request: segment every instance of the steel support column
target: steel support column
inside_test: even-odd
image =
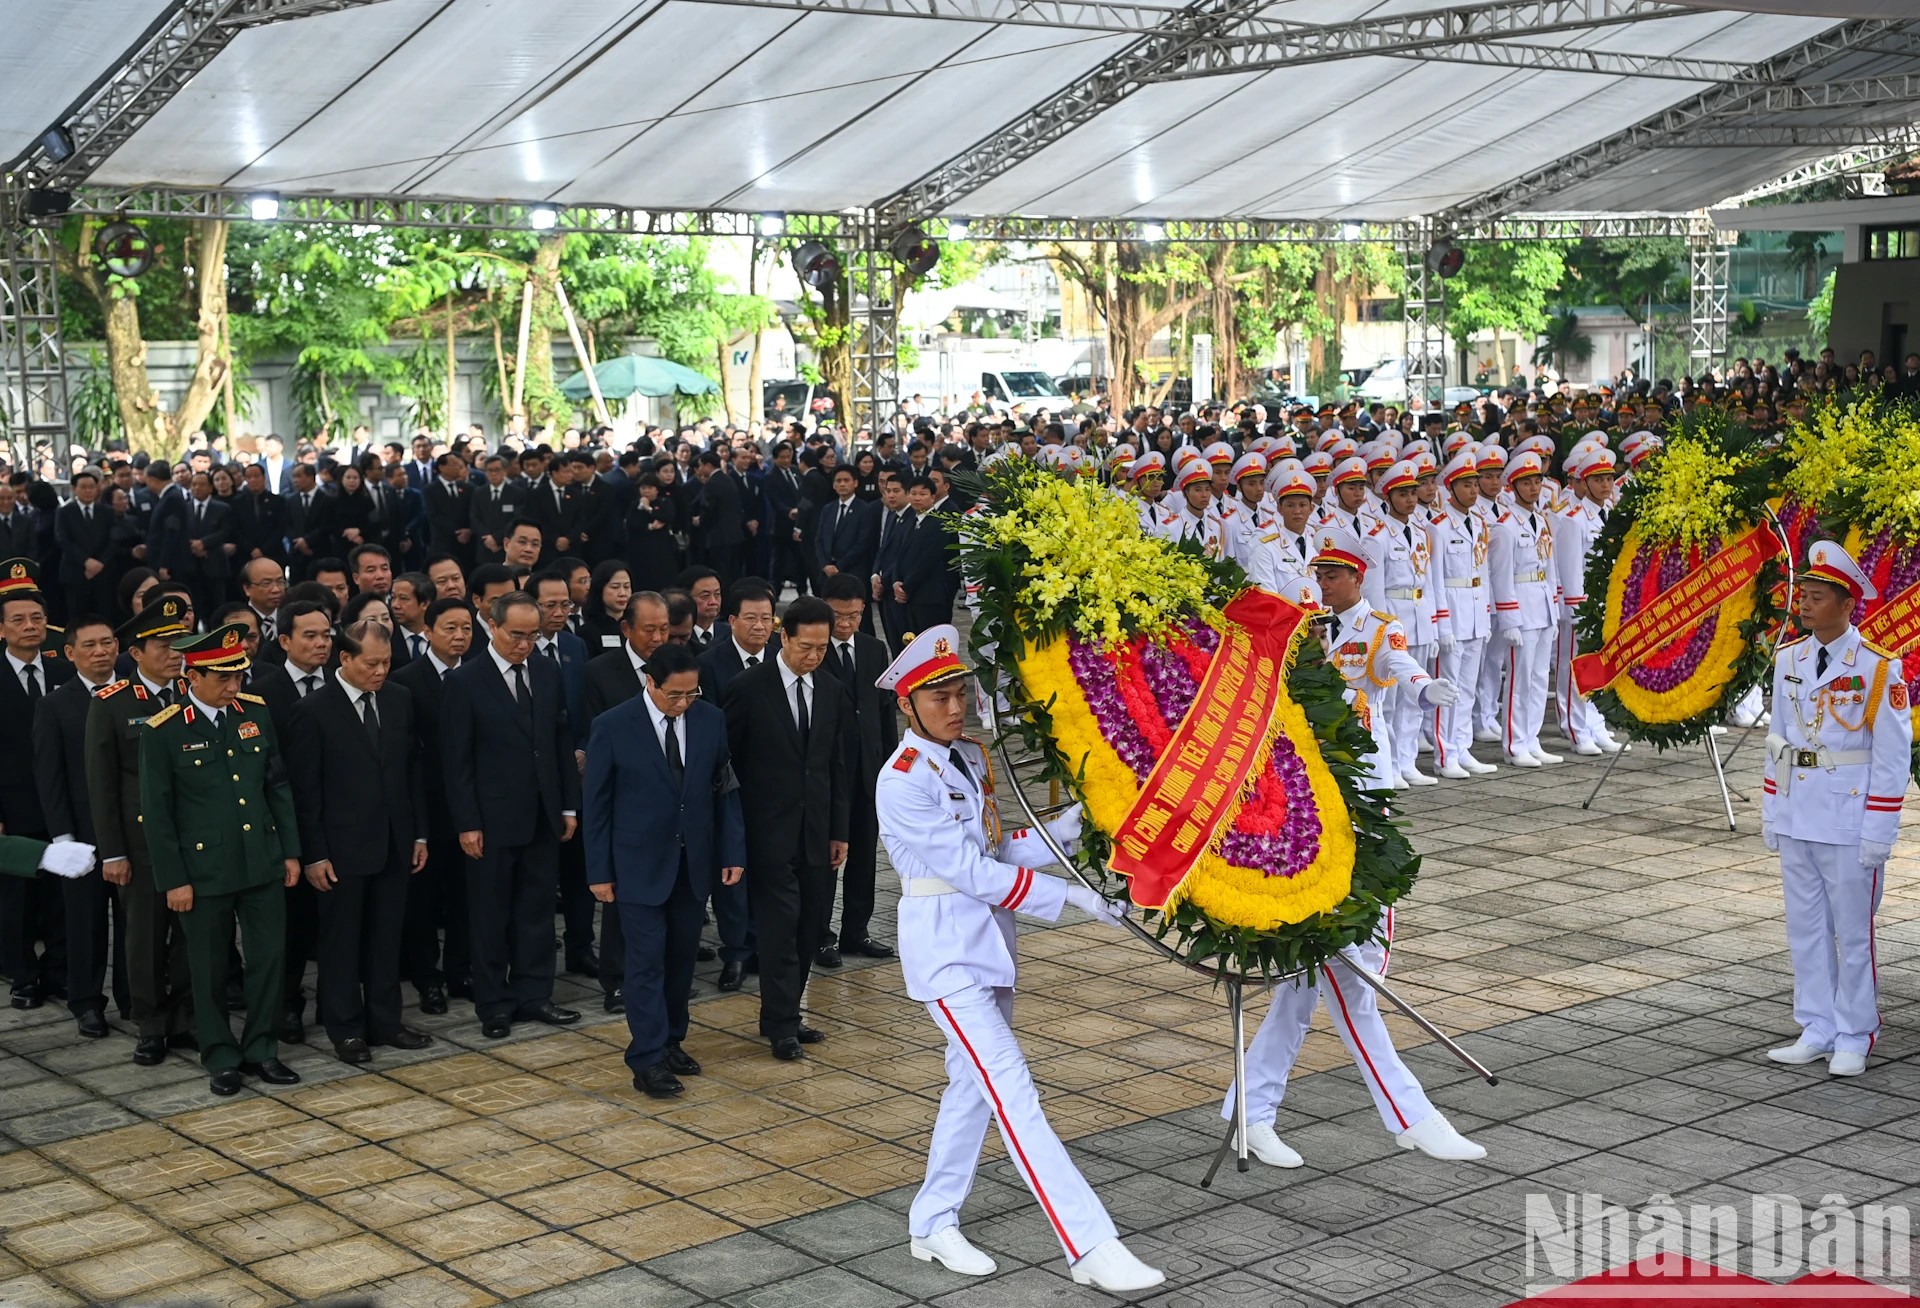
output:
[[[57,233],[45,227],[22,225],[8,211],[0,246],[0,369],[5,371],[1,390],[8,437],[17,467],[28,466],[42,444],[50,445],[59,479],[66,478],[69,447],[67,390],[56,271],[52,243]],[[10,211],[18,199],[10,196],[4,208]]]
[[[867,424],[877,433],[882,422],[891,419],[899,405],[897,282],[901,272],[885,245],[876,223],[862,222],[850,272],[851,348],[851,417],[854,428]]]
[[[1403,311],[1404,347],[1408,398],[1422,397],[1430,408],[1441,403],[1444,388],[1447,352],[1444,283],[1428,271],[1425,258],[1436,232],[1429,220],[1421,219],[1403,223],[1396,239],[1404,276]]]
[[[1708,367],[1718,370],[1725,366],[1728,350],[1729,314],[1730,243],[1708,222],[1689,236],[1690,309],[1689,369],[1696,378]]]

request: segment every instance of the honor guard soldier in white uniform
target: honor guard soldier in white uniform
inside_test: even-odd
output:
[[[1354,1058],[1384,1124],[1403,1148],[1419,1149],[1435,1158],[1465,1160],[1484,1158],[1486,1149],[1462,1137],[1433,1105],[1398,1054],[1378,1010],[1376,994],[1338,958],[1320,970],[1317,983],[1300,979],[1278,988],[1246,1056],[1247,1145],[1264,1162],[1277,1167],[1300,1167],[1303,1158],[1279,1139],[1273,1122],[1318,1001],[1324,998],[1333,1027]],[[1357,538],[1336,529],[1323,533],[1326,538],[1313,562],[1319,585],[1335,617],[1322,634],[1329,657],[1348,680],[1350,700],[1375,734],[1376,751],[1372,758],[1379,786],[1387,784],[1378,767],[1389,743],[1381,735],[1382,714],[1369,712],[1368,694],[1397,677],[1417,682],[1432,703],[1452,703],[1455,688],[1445,681],[1431,681],[1406,652],[1397,622],[1368,608],[1360,588],[1366,564]],[[1342,950],[1343,956],[1376,973],[1385,972],[1393,932],[1393,908],[1386,909],[1382,938]],[[1223,1119],[1233,1119],[1235,1095],[1230,1087],[1222,1108]]]
[[[1311,565],[1330,617],[1321,635],[1330,660],[1348,683],[1347,697],[1374,738],[1375,750],[1362,762],[1370,770],[1363,789],[1395,789],[1398,778],[1393,772],[1392,728],[1388,710],[1390,690],[1405,683],[1426,705],[1445,705],[1458,700],[1458,690],[1448,682],[1434,680],[1409,652],[1406,634],[1393,614],[1370,608],[1362,588],[1371,561],[1359,538],[1336,527],[1318,530],[1319,546]]]
[[[1543,482],[1542,465],[1536,453],[1517,454],[1506,466],[1506,480],[1515,502],[1496,522],[1490,550],[1495,632],[1506,648],[1507,678],[1503,724],[1505,757],[1512,765],[1531,768],[1562,761],[1541,748],[1538,735],[1543,721],[1557,620],[1552,514],[1540,502]]]
[[[1284,463],[1273,486],[1278,506],[1278,519],[1250,545],[1247,568],[1252,583],[1316,612],[1322,605],[1319,589],[1312,574],[1311,561],[1315,551],[1313,518],[1315,483],[1301,465]]]
[[[1474,740],[1483,743],[1500,742],[1503,736],[1499,720],[1503,697],[1502,691],[1507,661],[1502,643],[1490,635],[1489,646],[1482,658],[1480,675],[1474,691]],[[1501,503],[1507,454],[1501,446],[1483,443],[1476,446],[1474,455],[1479,484],[1479,497],[1472,510],[1484,526],[1490,543],[1498,520],[1504,509]]]
[[[1158,1286],[1165,1274],[1139,1262],[1117,1237],[1115,1225],[1048,1123],[1010,1022],[1016,973],[1014,911],[1053,921],[1069,902],[1102,921],[1116,923],[1125,910],[1082,885],[1034,872],[1032,864],[1051,857],[1037,833],[1002,833],[992,794],[992,776],[985,750],[962,737],[969,672],[958,656],[959,633],[945,623],[915,637],[875,683],[894,692],[911,725],[878,777],[876,797],[880,834],[903,885],[898,910],[899,951],[907,994],[924,1005],[946,1039],[947,1085],[932,1132],[926,1178],[909,1212],[912,1254],[966,1275],[989,1275],[996,1264],[961,1235],[957,1219],[975,1177],[988,1123],[997,1120],[1007,1153],[1035,1196],[1069,1260],[1073,1281],[1117,1293]],[[1054,820],[1049,829],[1064,847],[1079,836],[1080,816],[1072,811]]]
[[[1850,621],[1855,604],[1878,593],[1852,558],[1836,542],[1820,541],[1809,547],[1807,568],[1798,576],[1797,615],[1808,635],[1782,645],[1775,657],[1772,730],[1769,735],[1762,806],[1763,841],[1780,855],[1788,939],[1794,974],[1794,1017],[1802,1031],[1795,1043],[1767,1054],[1775,1062],[1799,1064],[1826,1059],[1830,1076],[1862,1074],[1880,1027],[1873,919],[1883,892],[1887,860],[1897,836],[1910,769],[1911,715],[1901,661],[1865,641]]]
[[[1428,516],[1418,511],[1418,467],[1413,461],[1394,463],[1379,485],[1385,500],[1378,522],[1363,541],[1372,564],[1362,582],[1371,605],[1394,616],[1406,638],[1412,660],[1424,669],[1432,669],[1438,630],[1439,589]],[[1419,687],[1404,679],[1390,698],[1392,753],[1388,768],[1397,788],[1437,784],[1436,779],[1417,770],[1422,710]]]
[[[1371,495],[1365,461],[1357,456],[1335,461],[1331,474],[1329,487],[1316,525],[1341,529],[1358,538],[1365,536],[1374,524],[1363,511]]]
[[[1167,470],[1164,457],[1155,451],[1147,451],[1132,463],[1134,493],[1138,496],[1141,526],[1144,533],[1155,536],[1164,536],[1177,519],[1173,509],[1163,501]]]
[[[1264,532],[1272,530],[1277,520],[1275,506],[1267,491],[1267,484],[1271,471],[1269,460],[1259,452],[1250,451],[1236,460],[1230,471],[1235,498],[1233,504],[1240,516],[1241,552],[1236,555],[1244,564],[1249,556],[1250,542]]]
[[[1607,730],[1604,718],[1585,696],[1578,694],[1572,685],[1571,664],[1575,652],[1574,619],[1577,608],[1585,601],[1585,576],[1588,558],[1605,524],[1614,479],[1615,457],[1601,444],[1571,452],[1566,463],[1569,491],[1568,506],[1555,516],[1555,562],[1559,577],[1560,611],[1556,640],[1555,669],[1556,714],[1575,754],[1590,756],[1619,752],[1620,747]]]
[[[1496,765],[1480,762],[1471,753],[1481,672],[1491,631],[1492,606],[1489,567],[1491,525],[1478,512],[1479,483],[1476,452],[1470,444],[1452,457],[1443,475],[1444,499],[1440,511],[1432,518],[1436,577],[1440,590],[1438,675],[1461,690],[1460,702],[1436,709],[1434,724],[1435,758],[1439,777],[1457,779],[1497,771]]]
[[[1215,513],[1210,466],[1204,459],[1194,456],[1182,462],[1175,475],[1176,492],[1181,497],[1182,503],[1174,518],[1161,532],[1164,538],[1176,543],[1189,540],[1196,542],[1210,559],[1232,558],[1235,550],[1229,540],[1229,529]]]

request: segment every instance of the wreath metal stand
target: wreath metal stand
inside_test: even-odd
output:
[[[1245,1074],[1246,1041],[1244,1003],[1246,986],[1253,985],[1264,991],[1308,976],[1309,969],[1278,975],[1226,974],[1223,970],[1189,962],[1129,915],[1119,920],[1135,937],[1173,963],[1222,984],[1226,988],[1234,1051],[1234,1112],[1225,1137],[1199,1185],[1209,1189],[1228,1155],[1235,1156],[1237,1172],[1250,1171],[1247,1136]],[[1354,975],[1425,1031],[1489,1085],[1498,1085],[1498,1077],[1387,986],[1383,978],[1344,954],[1340,960]],[[1104,896],[1104,891],[1087,878],[1048,830],[1042,811],[1036,809],[1020,782],[1018,767],[1009,750],[1009,737],[1001,732],[995,742],[1012,791],[1031,829],[1041,838],[1058,863],[1085,887]]]
[[[1731,788],[1727,779],[1727,766],[1757,727],[1747,727],[1725,756],[1721,754],[1717,738],[1710,729],[1704,740],[1704,746],[1714,770],[1721,794],[1729,831],[1738,831],[1733,801],[1736,795],[1744,802],[1750,802],[1745,794]],[[1789,597],[1793,594],[1796,576],[1791,540],[1771,507],[1764,509],[1786,558],[1786,586]],[[1619,762],[1632,748],[1630,742],[1612,756],[1581,808],[1586,811],[1590,808]],[[1785,627],[1784,621],[1773,634],[1769,658],[1776,652]]]

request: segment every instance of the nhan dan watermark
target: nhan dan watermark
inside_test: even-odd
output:
[[[1556,1288],[1556,1298],[1576,1297],[1589,1283],[1598,1297],[1617,1296],[1622,1282],[1660,1285],[1662,1298],[1724,1299],[1733,1292],[1745,1303],[1779,1297],[1805,1303],[1808,1287],[1779,1284],[1809,1277],[1853,1278],[1854,1283],[1904,1290],[1911,1289],[1912,1225],[1908,1206],[1890,1203],[1849,1204],[1842,1195],[1828,1194],[1813,1204],[1783,1193],[1756,1194],[1741,1202],[1678,1202],[1663,1194],[1631,1208],[1597,1194],[1539,1193],[1525,1198],[1525,1293],[1530,1296]]]

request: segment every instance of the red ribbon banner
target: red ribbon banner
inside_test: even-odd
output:
[[[1574,658],[1571,665],[1574,685],[1582,696],[1606,687],[1698,623],[1755,579],[1766,562],[1780,553],[1780,546],[1770,527],[1762,523],[1713,554],[1702,567],[1694,569],[1621,624],[1613,638],[1598,651]]]
[[[1859,629],[1863,639],[1897,657],[1907,654],[1920,644],[1920,582],[1916,582],[1890,599],[1861,622]]]
[[[1131,878],[1130,897],[1140,907],[1161,908],[1229,821],[1272,725],[1289,652],[1309,610],[1271,593],[1252,587],[1236,597],[1223,611],[1229,623],[1189,710],[1155,764],[1135,805],[1115,832],[1111,868]]]

